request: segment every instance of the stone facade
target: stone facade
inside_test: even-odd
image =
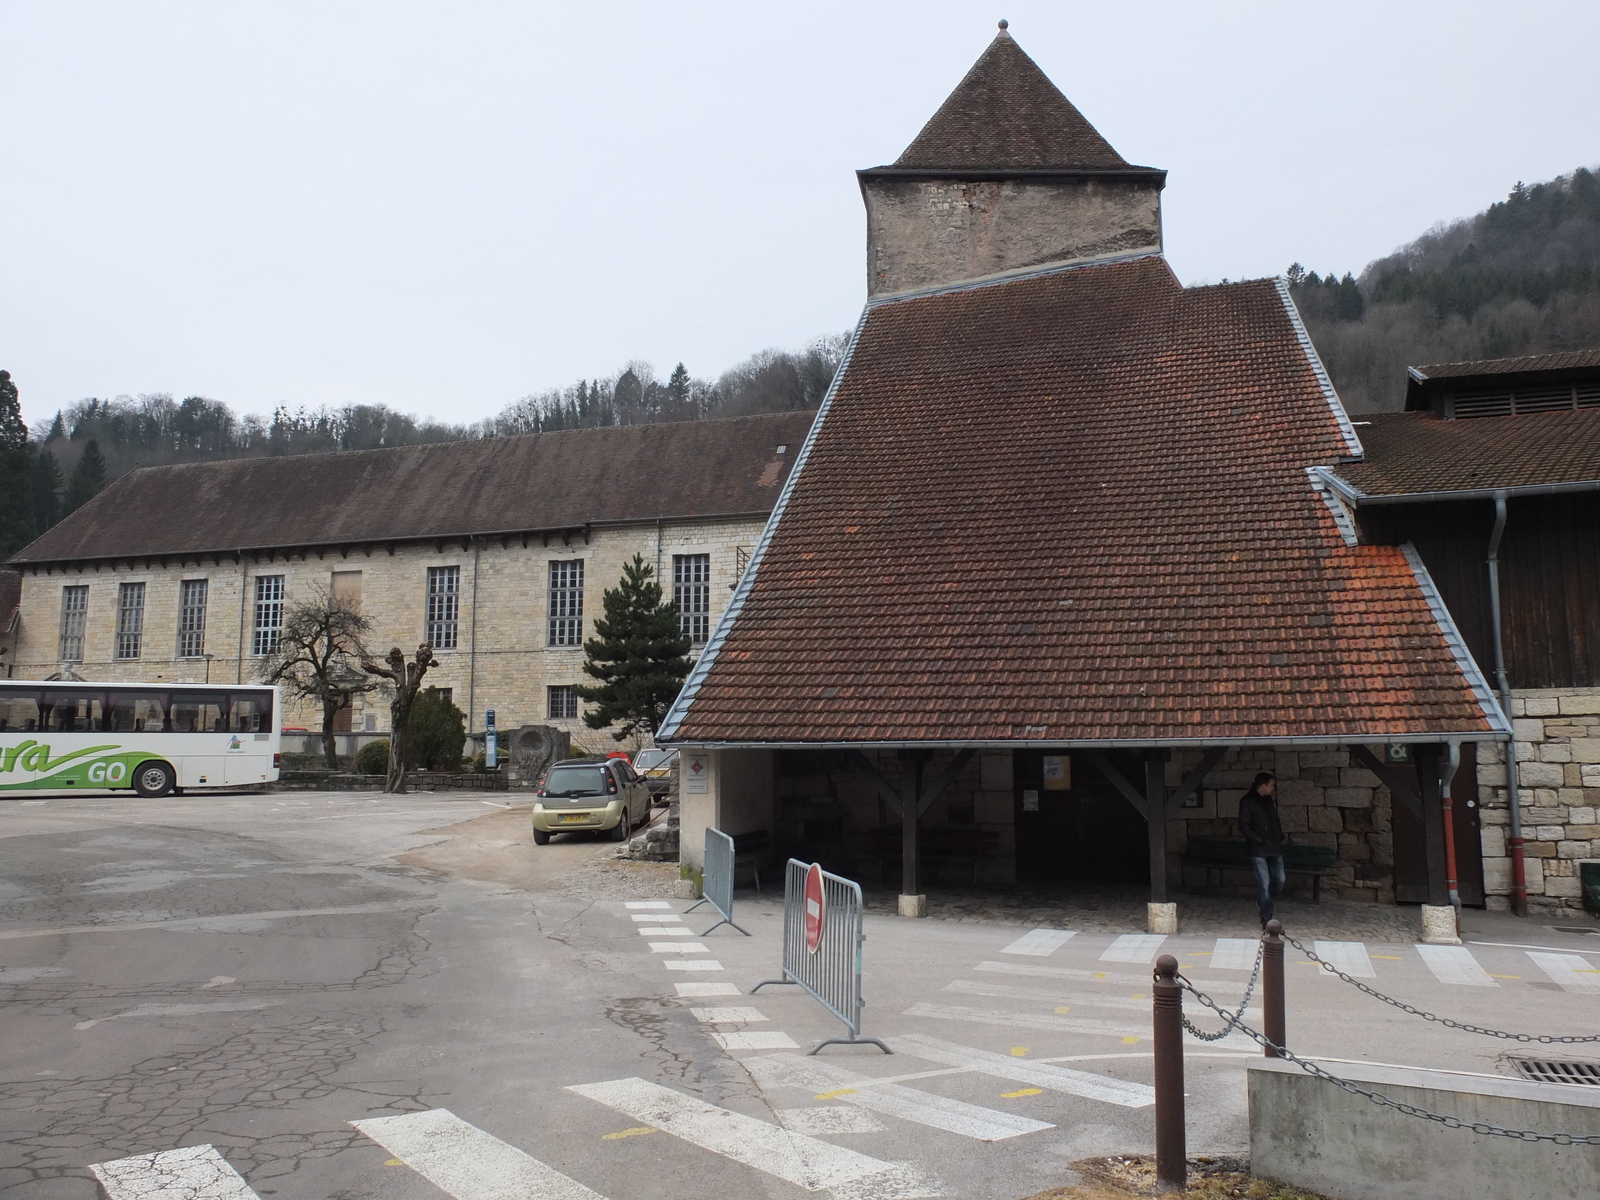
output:
[[[1512,708],[1524,848],[1525,878],[1530,911],[1547,915],[1582,910],[1578,863],[1600,859],[1600,687],[1513,691]],[[1479,769],[1485,877],[1489,908],[1508,910],[1513,887],[1508,844],[1509,811],[1503,746],[1483,746]]]
[[[701,520],[595,527],[590,536],[485,538],[367,547],[341,552],[210,556],[24,572],[14,678],[39,679],[69,667],[88,680],[202,683],[209,673],[204,657],[177,658],[180,582],[204,578],[208,584],[204,636],[211,683],[257,680],[260,660],[250,656],[257,577],[283,576],[287,604],[334,585],[334,573],[345,573],[340,586],[359,588],[360,609],[375,625],[369,643],[379,655],[393,644],[410,651],[425,639],[428,567],[459,567],[459,609],[455,647],[435,650],[439,663],[427,676],[427,684],[452,689],[452,698],[468,715],[470,729],[481,728],[484,709],[494,708],[501,730],[527,724],[551,724],[570,732],[576,742],[599,748],[611,742],[578,719],[550,719],[547,687],[584,683],[582,646],[548,646],[550,562],[583,560],[583,637],[591,637],[603,590],[616,586],[624,563],[638,553],[654,566],[670,598],[674,554],[709,554],[709,625],[713,628],[763,527],[760,519]],[[115,654],[119,584],[145,583],[140,656],[121,660]],[[89,586],[82,659],[68,663],[59,658],[64,586]],[[388,730],[388,705],[379,692],[356,700],[351,722],[356,730]],[[286,701],[284,724],[320,728],[321,713]]]
[[[869,295],[877,295],[940,285],[1053,262],[1145,249],[1161,250],[1160,179],[1146,175],[1129,178],[1013,179],[976,180],[904,177],[863,172],[861,184],[867,210]]]

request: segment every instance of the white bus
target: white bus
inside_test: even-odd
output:
[[[72,682],[0,680],[0,793],[131,788],[144,797],[165,796],[186,788],[258,785],[279,778],[281,721],[277,688],[267,686]]]

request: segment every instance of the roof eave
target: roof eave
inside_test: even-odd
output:
[[[857,170],[858,180],[877,179],[999,181],[1018,179],[1048,181],[1083,181],[1099,179],[1147,180],[1164,187],[1167,173],[1165,169],[1131,165],[1119,167],[993,168],[898,167],[888,165]]]
[[[1397,733],[1377,730],[1351,734],[1285,736],[1077,739],[1002,739],[814,740],[741,740],[698,737],[656,737],[657,744],[678,749],[992,749],[1002,750],[1171,749],[1197,749],[1207,747],[1322,747],[1358,744],[1436,744],[1454,741],[1503,741],[1511,737],[1508,731],[1476,730]]]
[[[1334,487],[1359,507],[1369,507],[1400,504],[1448,502],[1565,494],[1600,491],[1600,480],[1590,480],[1543,484],[1493,486],[1469,489],[1387,494],[1370,494],[1362,492],[1351,484],[1328,472],[1324,476]]]

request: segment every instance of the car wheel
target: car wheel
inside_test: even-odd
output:
[[[551,835],[547,832],[535,829],[533,832],[533,840],[535,845],[542,846],[549,844]]]
[[[147,762],[139,766],[134,774],[133,781],[136,792],[143,798],[159,798],[167,795],[175,790],[175,773],[173,767],[164,762]]]
[[[612,841],[623,842],[627,840],[630,830],[629,814],[625,810],[616,826],[610,831]]]

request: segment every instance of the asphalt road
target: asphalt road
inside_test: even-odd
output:
[[[1151,1147],[1147,963],[1156,950],[1176,952],[1197,983],[1235,1001],[1248,975],[1213,937],[1172,938],[1159,948],[1096,932],[1024,942],[1020,927],[868,918],[866,1032],[888,1037],[898,1053],[848,1046],[800,1057],[840,1025],[795,988],[750,990],[777,972],[779,898],[740,895],[741,935],[667,900],[671,870],[613,865],[606,844],[568,838],[534,849],[524,814],[472,796],[293,795],[0,801],[0,1198],[88,1198],[100,1195],[89,1165],[207,1145],[215,1149],[112,1171],[115,1200],[276,1196],[291,1200],[725,1197],[1020,1197],[1066,1182],[1073,1158]],[[1558,1033],[1600,1030],[1600,937],[1473,913],[1466,961],[1429,961],[1415,946],[1353,943],[1337,953],[1371,983],[1417,1004],[1505,1028]],[[1503,1045],[1429,1026],[1365,999],[1304,961],[1290,964],[1290,1044],[1319,1055],[1504,1074]],[[1190,1152],[1237,1152],[1245,1146],[1244,1067],[1255,1051],[1237,1036],[1189,1051]]]

